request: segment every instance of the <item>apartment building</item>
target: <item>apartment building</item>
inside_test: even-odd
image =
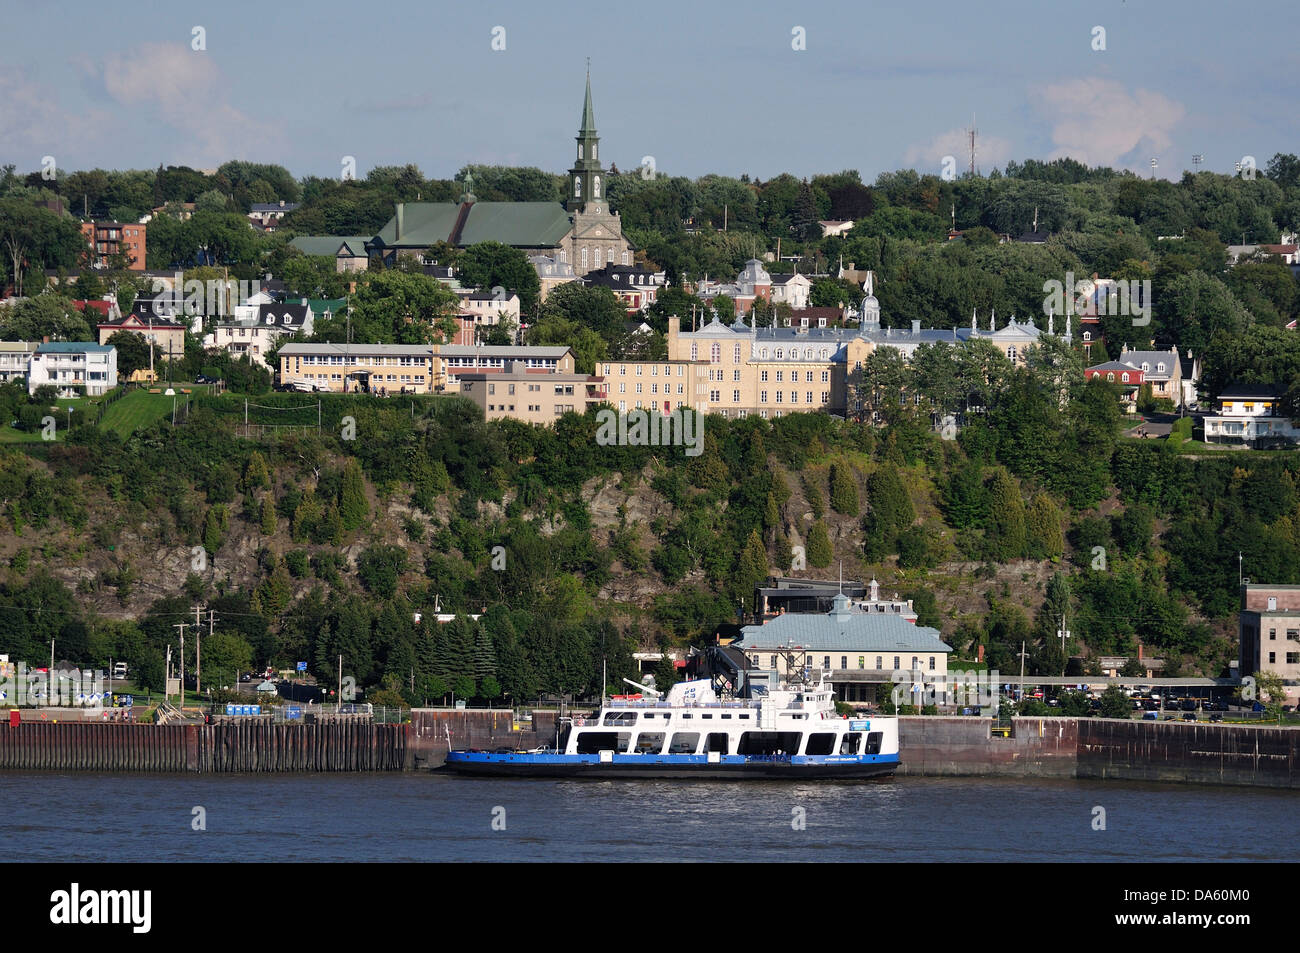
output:
[[[511,365],[499,373],[469,373],[460,376],[460,394],[474,401],[483,410],[487,421],[508,417],[530,423],[548,425],[567,412],[585,413],[588,408],[607,402],[604,378],[582,374],[560,373],[539,375]]]
[[[1287,685],[1288,698],[1293,703],[1300,692],[1300,586],[1244,583],[1241,587],[1241,606],[1239,614],[1239,651],[1240,671],[1243,676],[1264,671],[1279,674]]]
[[[0,342],[0,382],[6,382],[19,378],[26,379],[29,373],[31,359],[40,344],[36,342]]]
[[[128,270],[143,272],[146,267],[147,237],[147,226],[143,224],[110,222],[89,222],[81,224],[81,231],[90,246],[92,265],[103,268],[110,256],[121,253],[126,255]]]
[[[46,384],[52,384],[58,388],[60,394],[98,396],[116,387],[118,383],[116,348],[87,342],[54,342],[40,344],[32,355],[27,379],[29,394],[34,394],[37,388]]]
[[[390,393],[454,392],[459,389],[461,376],[475,374],[497,375],[510,370],[529,375],[572,374],[574,369],[572,351],[569,347],[485,346],[304,343],[290,343],[281,348],[278,354],[281,384],[290,384],[300,381],[317,389],[338,392],[376,391],[380,389]]]

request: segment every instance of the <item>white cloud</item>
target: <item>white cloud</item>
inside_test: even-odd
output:
[[[129,51],[108,56],[103,63],[92,66],[93,78],[111,100],[133,111],[133,118],[166,124],[175,139],[174,154],[167,161],[185,161],[198,165],[213,165],[237,156],[250,141],[256,140],[260,147],[275,148],[281,139],[277,128],[257,125],[227,101],[226,81],[209,51],[194,51],[186,44],[146,43]]]
[[[959,175],[969,170],[970,148],[969,128],[957,128],[936,135],[929,143],[913,145],[904,154],[904,163],[915,168],[922,174],[942,174],[944,156],[953,156],[956,165],[955,174]],[[993,166],[1002,166],[1013,157],[1011,142],[1006,139],[977,132],[976,143],[976,167],[987,173]]]
[[[1182,104],[1152,90],[1138,89],[1131,93],[1116,80],[1092,77],[1045,86],[1037,95],[1039,109],[1052,123],[1052,140],[1055,147],[1049,158],[1070,157],[1090,165],[1128,167],[1137,170],[1146,168],[1149,155],[1156,155],[1172,146],[1172,129],[1185,117],[1186,109]]]

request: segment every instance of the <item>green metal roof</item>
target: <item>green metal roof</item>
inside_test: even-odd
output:
[[[478,202],[471,206],[457,245],[463,247],[486,241],[495,241],[516,247],[554,248],[572,227],[568,213],[558,202]],[[402,235],[397,239],[396,213],[375,237],[386,247],[427,248],[440,241],[449,241],[455,228],[461,206],[455,203],[404,203],[402,207]]]

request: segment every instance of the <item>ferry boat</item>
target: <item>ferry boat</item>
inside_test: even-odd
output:
[[[665,695],[648,686],[630,682],[643,695],[611,699],[596,715],[561,718],[556,747],[529,751],[450,750],[445,768],[463,774],[506,777],[651,778],[863,779],[891,775],[900,763],[896,717],[843,717],[836,713],[831,689],[819,678],[816,684],[763,684],[770,673],[751,673],[744,697],[724,700],[708,678],[675,683]]]

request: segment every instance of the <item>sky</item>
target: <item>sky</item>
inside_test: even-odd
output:
[[[4,1],[7,41],[0,62],[0,160],[28,173],[52,162],[59,170],[145,168],[183,164],[207,170],[233,158],[282,164],[295,175],[338,176],[350,155],[359,177],[374,166],[416,164],[428,178],[450,178],[466,164],[527,165],[561,173],[572,165],[588,57],[602,160],[627,171],[650,159],[661,175],[801,176],[857,169],[865,182],[901,167],[942,174],[946,155],[958,173],[968,168],[972,116],[980,171],[1015,160],[1064,157],[1152,174],[1176,180],[1201,155],[1200,169],[1228,172],[1249,155],[1261,170],[1275,152],[1300,153],[1300,111],[1293,105],[1300,66],[1300,5],[1272,0],[1243,5],[1197,0],[1025,0],[779,3],[669,0],[629,5],[517,2],[360,4],[321,0],[299,6],[237,0],[161,4]]]

